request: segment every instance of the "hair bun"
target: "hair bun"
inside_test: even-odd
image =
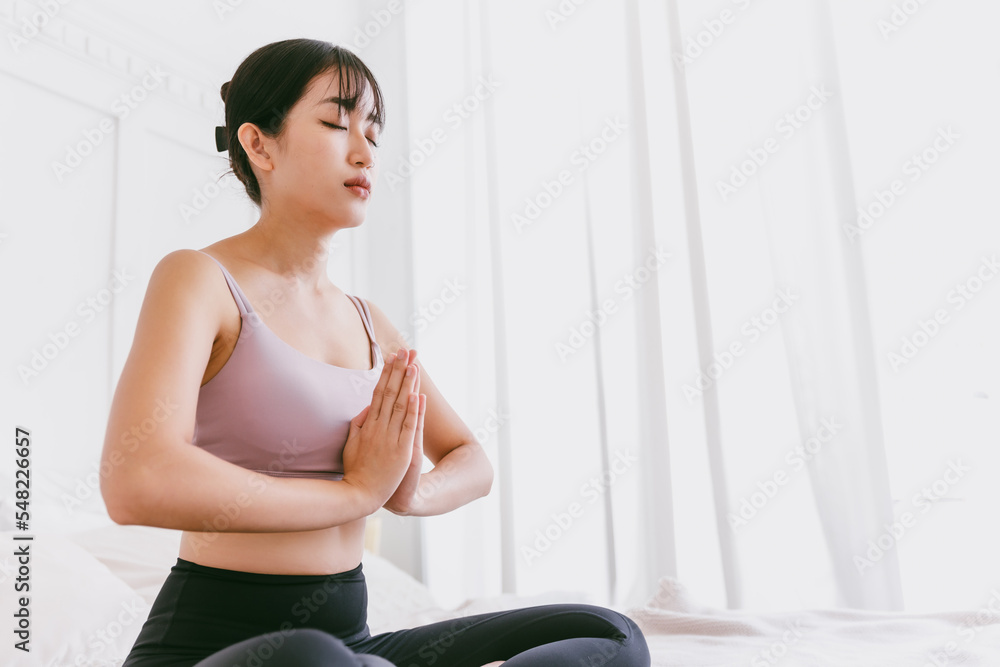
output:
[[[223,102],[227,102],[228,95],[231,83],[231,80],[221,85],[220,92]]]

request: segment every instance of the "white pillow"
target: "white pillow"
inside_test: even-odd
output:
[[[452,618],[455,614],[441,608],[429,589],[422,583],[386,559],[365,549],[362,558],[362,566],[368,589],[368,625],[372,635]]]
[[[110,525],[73,533],[67,536],[86,550],[137,593],[151,606],[171,568],[176,562],[179,550],[181,531],[142,525]]]
[[[24,536],[19,531],[0,531],[0,543],[11,546],[5,553],[0,571],[0,585],[4,590],[2,615],[7,621],[7,638],[0,647],[0,664],[12,667],[47,665],[94,667],[118,667],[128,653],[149,613],[148,604],[106,567],[65,535],[50,533],[36,533],[32,541],[13,540],[13,536]],[[23,594],[28,597],[30,618],[30,653],[15,649],[11,625],[15,610],[20,608],[18,600]],[[29,545],[30,591],[22,593],[13,590],[20,564],[13,554],[16,546]]]
[[[0,531],[9,531],[15,529],[15,489],[14,478],[3,469],[0,469]]]

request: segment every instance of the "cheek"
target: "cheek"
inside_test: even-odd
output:
[[[333,159],[330,149],[319,142],[304,142],[290,152],[292,168],[288,170],[289,179],[299,183],[309,183],[312,188],[334,178]]]

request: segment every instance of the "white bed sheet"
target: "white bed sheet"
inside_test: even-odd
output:
[[[674,578],[662,577],[656,592],[645,605],[624,612],[644,630],[655,667],[768,667],[775,665],[796,667],[1000,667],[1000,593],[994,592],[980,610],[923,614],[836,609],[775,612],[732,611],[703,606],[694,601],[681,583]]]

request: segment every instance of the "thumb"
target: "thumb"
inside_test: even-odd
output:
[[[371,406],[369,404],[364,407],[350,422],[350,431],[354,432],[354,430],[363,426],[366,420],[369,411]]]

